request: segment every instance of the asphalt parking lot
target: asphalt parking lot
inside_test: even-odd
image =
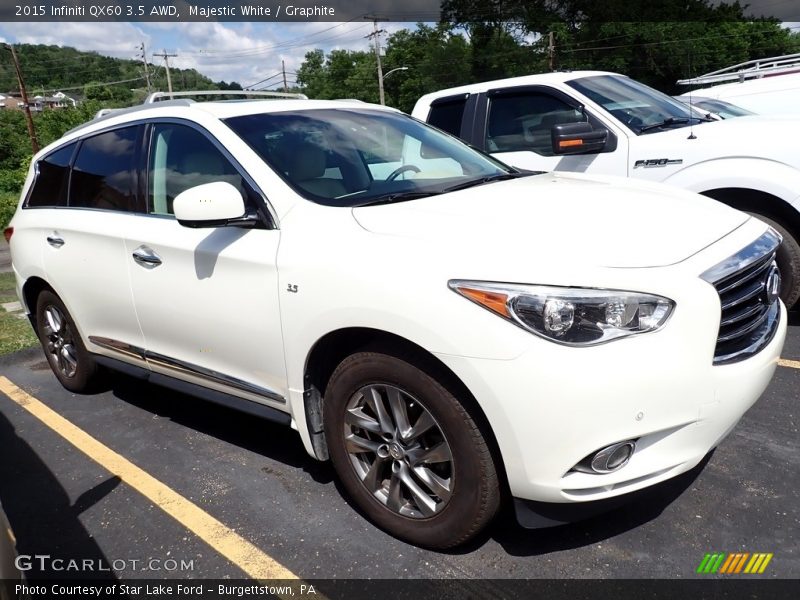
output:
[[[0,498],[17,538],[19,553],[30,557],[48,555],[50,559],[31,559],[30,580],[52,577],[143,578],[243,578],[253,574],[240,544],[252,544],[259,560],[281,576],[289,572],[303,578],[693,578],[705,552],[766,552],[775,554],[762,578],[800,578],[800,453],[798,449],[800,410],[800,314],[793,314],[782,362],[769,388],[704,466],[626,507],[581,523],[533,532],[519,527],[507,509],[481,538],[450,554],[426,551],[395,540],[366,521],[340,494],[331,466],[309,459],[294,431],[119,375],[110,391],[95,395],[73,395],[59,386],[38,348],[0,358],[0,445]],[[100,442],[114,456],[123,457],[123,477],[114,474],[65,439],[63,430],[76,428]],[[90,573],[64,570],[68,560],[89,560],[96,570]],[[198,514],[208,515],[222,527],[210,532]],[[158,491],[146,475],[173,493]],[[30,407],[42,407],[36,416]]]

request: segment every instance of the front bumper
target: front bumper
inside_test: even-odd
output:
[[[600,500],[584,502],[558,503],[550,503],[514,498],[513,504],[517,521],[525,529],[537,529],[553,527],[585,520],[636,502],[649,502],[651,506],[664,507],[691,485],[713,455],[713,449],[692,469],[673,478],[633,492]]]
[[[530,350],[514,360],[494,360],[438,355],[467,384],[483,410],[498,442],[512,495],[518,499],[549,503],[589,502],[617,497],[661,482],[694,468],[731,430],[767,387],[775,370],[786,334],[786,310],[781,306],[777,329],[771,341],[758,353],[739,363],[712,365],[713,348],[718,326],[719,299],[708,284],[706,291],[698,287],[694,305],[680,304],[667,327],[661,331],[591,348],[570,348],[535,339]],[[580,460],[606,445],[625,440],[636,440],[636,450],[626,466],[608,475],[570,471]]]

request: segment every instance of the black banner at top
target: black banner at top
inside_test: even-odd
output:
[[[479,0],[0,0],[0,22],[53,22],[60,21],[91,22],[119,21],[128,22],[192,22],[215,21],[240,22],[301,22],[322,21],[341,22],[368,19],[397,22],[438,22],[448,5],[473,12],[476,20],[518,20],[521,13],[543,6],[557,13],[576,15],[569,9],[574,6],[586,7],[586,2],[576,3],[571,0],[503,0],[491,2]],[[639,21],[697,21],[696,4],[733,4],[733,0],[689,0],[677,11],[664,11],[660,2],[644,0],[596,0],[607,6],[619,2],[619,10],[612,10],[607,13],[620,16],[614,20]],[[785,22],[800,22],[800,0],[747,0],[744,14],[750,17],[769,17]],[[721,20],[738,18],[733,12],[716,16]]]
[[[1,0],[0,21],[70,21],[93,22],[113,21],[164,22],[192,22],[215,21],[240,22],[289,22],[328,21],[343,22],[365,18],[375,18],[388,21],[440,21],[440,0],[405,0],[398,2],[391,0]]]

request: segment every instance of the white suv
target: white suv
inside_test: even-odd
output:
[[[54,373],[67,389],[79,392],[97,385],[102,370],[116,370],[293,426],[312,456],[332,461],[349,495],[373,521],[400,538],[429,547],[450,547],[471,538],[491,520],[504,494],[514,499],[519,520],[529,527],[563,521],[569,504],[587,514],[607,500],[657,483],[691,469],[723,439],[770,382],[785,337],[786,321],[774,257],[781,238],[762,222],[707,198],[653,184],[575,175],[518,173],[454,139],[394,110],[354,102],[290,100],[193,103],[175,100],[108,116],[71,132],[35,156],[9,236],[20,298],[29,312]]]

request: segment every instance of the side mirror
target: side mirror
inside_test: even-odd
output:
[[[233,226],[253,227],[258,221],[257,217],[245,214],[245,207],[244,200],[240,192],[232,185],[226,182],[212,182],[187,189],[176,196],[173,203],[174,214],[180,225],[191,228],[199,228]]]
[[[554,125],[551,131],[552,145],[554,154],[559,155],[585,154],[601,152],[605,147],[609,132],[605,129],[594,130],[589,122],[578,122]]]

